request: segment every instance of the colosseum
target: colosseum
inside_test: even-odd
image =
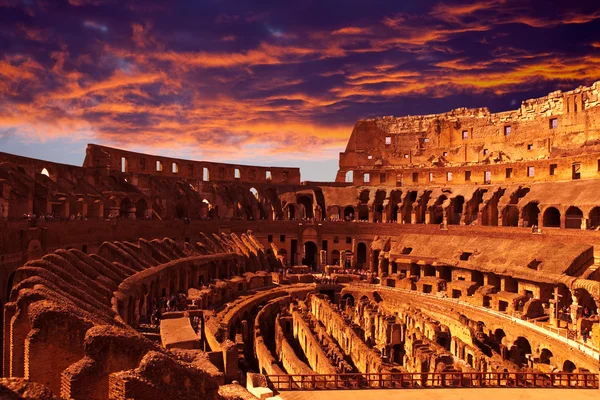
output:
[[[317,389],[331,397],[343,389],[386,389],[400,396],[426,389],[437,390],[536,390],[544,388],[574,399],[598,396],[600,337],[599,309],[600,293],[600,81],[592,85],[524,101],[518,110],[491,114],[487,108],[458,109],[442,114],[358,120],[340,157],[336,182],[301,181],[299,168],[249,166],[177,159],[88,144],[82,167],[0,153],[0,298],[2,302],[2,399],[232,399],[303,398]]]

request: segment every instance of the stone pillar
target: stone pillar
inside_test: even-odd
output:
[[[136,211],[137,211],[136,207],[132,207],[128,209],[128,212],[127,219],[130,219],[135,220],[136,218]]]
[[[412,211],[411,212],[411,224],[416,224],[416,219],[417,221],[416,215],[416,211],[414,210]]]
[[[238,364],[238,348],[231,340],[227,340],[221,345],[223,357],[224,373],[225,383],[229,383],[235,380],[239,379]]]
[[[560,227],[561,229],[565,229],[566,225],[566,215],[562,214],[561,213],[560,220]]]
[[[384,257],[380,257],[379,264],[379,269],[378,274],[380,277],[384,275],[384,273],[387,273],[389,263],[389,259]]]
[[[584,216],[581,221],[581,227],[579,227],[583,230],[586,230],[587,228],[587,218],[584,217],[586,216]]]
[[[431,213],[430,212],[426,212],[425,217],[425,224],[430,224],[431,217]]]
[[[444,209],[443,216],[443,223],[444,227],[448,227],[448,217],[446,212]]]

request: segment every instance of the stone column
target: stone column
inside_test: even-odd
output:
[[[416,212],[417,211],[413,210],[411,212],[411,224],[415,224],[417,223],[416,220],[417,219],[416,216]]]
[[[225,382],[229,383],[239,378],[238,367],[238,349],[236,345],[229,340],[227,340],[221,345],[223,357],[224,373]]]

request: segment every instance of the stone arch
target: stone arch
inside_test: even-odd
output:
[[[315,269],[317,265],[318,260],[317,259],[318,253],[318,249],[316,244],[312,241],[306,241],[304,244],[304,251],[303,264]]]
[[[289,220],[295,220],[296,218],[296,208],[293,203],[289,203],[284,206],[284,214],[286,219]]]
[[[519,218],[519,208],[513,205],[507,205],[504,209],[502,213],[502,225],[505,226],[511,226],[516,227],[518,226]]]
[[[589,216],[589,227],[592,228],[599,227],[600,225],[600,207],[595,207],[590,211]]]
[[[532,350],[529,340],[522,336],[519,336],[514,342],[509,354],[509,359],[514,363],[520,367],[527,365],[527,355],[532,354]]]
[[[539,213],[540,215],[539,203],[535,202],[531,202],[526,205],[522,208],[523,225],[524,227],[539,226]]]
[[[385,190],[377,190],[375,195],[375,199],[373,205],[373,222],[387,222],[383,220],[384,205],[383,204],[387,194]]]
[[[576,364],[569,360],[565,360],[563,364],[562,369],[563,371],[568,373],[572,373],[577,369]]]
[[[353,170],[349,170],[351,171],[347,171],[345,175],[345,182],[348,183],[352,183],[353,181]]]
[[[543,218],[543,226],[546,227],[560,227],[561,225],[561,214],[559,210],[557,208],[553,207],[549,207],[544,211]]]
[[[447,210],[448,216],[448,224],[459,225],[462,217],[463,209],[464,204],[465,200],[463,196],[457,196],[453,198],[452,197],[450,206]]]
[[[342,296],[343,301],[344,300],[345,300],[347,305],[351,307],[353,307],[355,303],[355,300],[353,295],[349,293],[347,293]]]
[[[578,207],[572,206],[566,210],[565,217],[565,228],[570,229],[581,229],[583,217],[583,212]]]
[[[431,206],[429,211],[430,213],[430,223],[433,224],[441,224],[443,221],[443,212],[442,205],[447,198],[447,196],[445,195],[440,195],[433,205]]]
[[[350,206],[346,206],[344,210],[344,219],[347,220],[354,220],[356,216],[355,217],[355,212],[354,207]]]
[[[542,349],[540,354],[539,361],[537,361],[541,364],[545,364],[550,365],[551,363],[551,358],[553,357],[553,353],[548,349],[544,348],[545,349]]]
[[[302,195],[297,198],[297,203],[303,205],[304,207],[304,218],[310,219],[314,218],[314,213],[313,200],[307,195]]]
[[[341,216],[340,213],[340,207],[336,206],[331,206],[328,211],[327,216],[329,219],[335,221],[335,220],[339,220]]]

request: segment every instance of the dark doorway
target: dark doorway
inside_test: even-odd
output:
[[[367,247],[365,243],[361,242],[360,242],[357,247],[357,267],[360,268],[364,268],[365,265],[367,260]]]
[[[310,241],[306,241],[304,245],[304,255],[303,264],[308,266],[312,268],[313,270],[316,269],[317,263],[317,252],[318,254],[317,246],[314,242]]]

